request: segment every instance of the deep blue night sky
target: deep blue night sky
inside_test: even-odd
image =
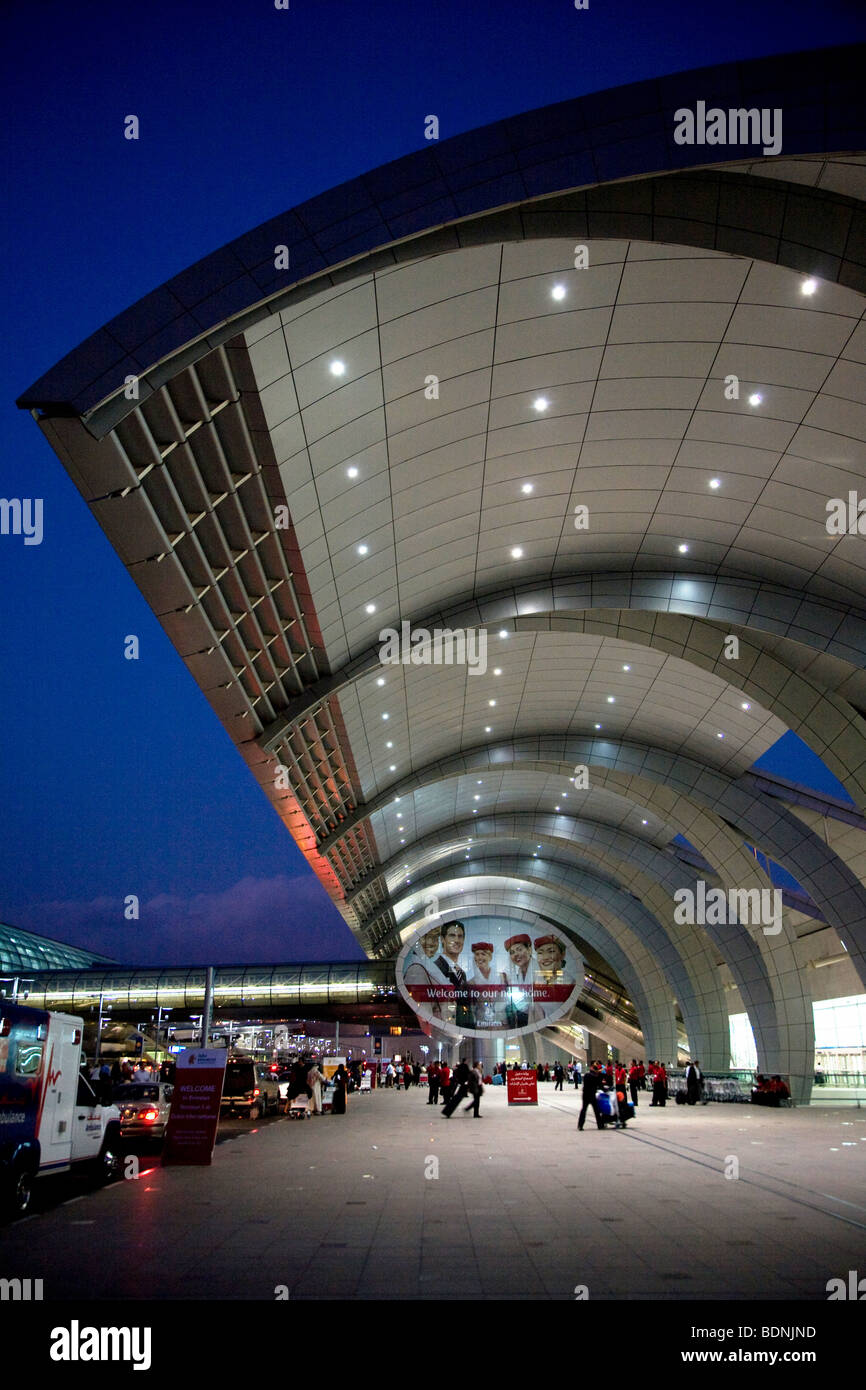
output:
[[[578,13],[570,0],[442,0],[293,0],[287,13],[266,0],[82,5],[6,1],[2,13],[3,332],[0,365],[0,496],[45,498],[45,539],[39,547],[0,537],[0,795],[0,919],[135,963],[354,958],[360,950],[245,767],[37,427],[13,402],[21,391],[90,332],[170,276],[258,223],[343,180],[423,146],[423,117],[438,114],[442,138],[520,111],[595,90],[706,64],[865,38],[861,3],[669,4],[597,0]],[[795,752],[775,762],[782,775],[817,783]],[[142,921],[124,922],[121,901],[130,892],[141,896]],[[139,634],[143,657],[127,663],[121,649],[126,633]],[[142,124],[138,143],[123,139],[123,119],[134,112]]]

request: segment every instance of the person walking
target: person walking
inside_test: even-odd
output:
[[[442,1063],[440,1067],[441,1097],[443,1105],[448,1103],[451,1093],[451,1070],[447,1063]]]
[[[332,1104],[332,1114],[346,1114],[346,1104],[348,1075],[343,1064],[339,1064],[333,1079],[334,1093]]]
[[[453,1082],[451,1088],[451,1094],[441,1113],[445,1118],[450,1118],[454,1111],[467,1094],[469,1089],[470,1071],[465,1059],[461,1059],[459,1065],[455,1068]]]
[[[636,1108],[638,1104],[637,1093],[640,1088],[640,1075],[638,1065],[635,1059],[632,1059],[628,1074],[628,1082],[633,1104]]]
[[[314,1061],[306,1075],[306,1084],[310,1091],[309,1114],[318,1115],[323,1114],[322,1097],[322,1083],[325,1079],[323,1074]]]
[[[578,1131],[583,1130],[587,1110],[591,1105],[594,1112],[598,1129],[603,1129],[603,1124],[597,1100],[597,1094],[604,1082],[604,1076],[599,1062],[594,1062],[591,1068],[583,1078],[582,1107],[578,1122]]]
[[[685,1077],[686,1081],[687,1105],[694,1105],[700,1100],[703,1087],[703,1077],[697,1060],[691,1060],[687,1068]]]
[[[428,1066],[427,1074],[428,1078],[428,1105],[433,1105],[438,1104],[440,1084],[440,1069],[438,1063],[434,1062]]]
[[[466,1111],[473,1110],[473,1118],[480,1118],[479,1108],[480,1099],[484,1092],[483,1081],[483,1070],[480,1062],[476,1061],[474,1065],[470,1070],[467,1083],[471,1100],[469,1105],[465,1107]]]
[[[555,1091],[563,1091],[564,1076],[565,1074],[561,1063],[557,1062],[554,1065]]]
[[[654,1106],[665,1107],[667,1096],[667,1076],[666,1069],[663,1063],[656,1062],[653,1074],[653,1099],[650,1105]]]

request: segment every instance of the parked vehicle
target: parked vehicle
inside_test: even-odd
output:
[[[247,1114],[250,1119],[256,1119],[278,1109],[280,1102],[279,1084],[275,1075],[271,1073],[267,1064],[248,1059],[234,1059],[227,1062],[220,1110],[233,1114]]]
[[[87,1077],[81,1072],[83,1023],[80,1018],[49,1012],[0,1000],[0,1199],[7,1215],[23,1214],[30,1205],[35,1177],[88,1167],[106,1181],[120,1174],[120,1112],[114,1104],[100,1105]]]
[[[167,1083],[144,1083],[130,1082],[116,1085],[113,1090],[112,1101],[120,1109],[120,1132],[123,1139],[138,1138],[163,1139],[170,1111],[174,1085]]]

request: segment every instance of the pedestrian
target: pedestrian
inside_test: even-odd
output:
[[[440,1069],[438,1063],[434,1062],[428,1066],[428,1105],[433,1105],[438,1104],[440,1084]]]
[[[411,1065],[407,1062],[406,1062],[403,1068],[403,1076],[404,1090],[408,1091],[413,1082],[413,1070]]]
[[[473,1110],[473,1118],[480,1118],[479,1108],[481,1096],[484,1092],[483,1079],[483,1071],[480,1061],[476,1061],[470,1070],[467,1083],[471,1100],[469,1105],[465,1107],[466,1111]]]
[[[310,1098],[309,1113],[315,1115],[323,1114],[322,1097],[322,1082],[326,1079],[314,1061],[306,1076],[306,1084],[310,1091]]]
[[[572,1075],[575,1089],[579,1089],[582,1085],[582,1078],[583,1080],[582,1070],[579,1062],[575,1062]]]
[[[346,1104],[348,1075],[343,1064],[339,1064],[333,1079],[334,1093],[332,1104],[332,1114],[346,1114]]]
[[[700,1100],[703,1089],[703,1077],[697,1060],[692,1060],[688,1065],[685,1076],[686,1082],[687,1104],[694,1105]]]
[[[440,1067],[441,1097],[443,1104],[447,1104],[450,1098],[451,1092],[451,1070],[447,1063],[442,1063]]]
[[[635,1059],[632,1059],[628,1074],[628,1082],[633,1104],[636,1108],[638,1104],[637,1092],[640,1087],[640,1075],[638,1065]]]
[[[653,1099],[650,1105],[654,1106],[665,1107],[667,1096],[667,1075],[665,1066],[660,1062],[656,1062],[653,1074]]]
[[[388,1088],[393,1088],[394,1086],[396,1075],[396,1070],[391,1062],[389,1061],[386,1072],[385,1087]]]
[[[603,1123],[597,1100],[597,1093],[604,1083],[604,1078],[599,1061],[594,1063],[583,1079],[582,1106],[578,1122],[578,1130],[583,1131],[586,1113],[591,1104],[595,1116],[598,1130],[603,1128]]]
[[[450,1118],[454,1111],[467,1094],[469,1089],[470,1071],[465,1059],[461,1059],[460,1063],[454,1071],[454,1077],[449,1098],[441,1113],[445,1118]]]
[[[560,1062],[555,1062],[554,1067],[555,1091],[563,1091],[564,1075],[564,1069]]]

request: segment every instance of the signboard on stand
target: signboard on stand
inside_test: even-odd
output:
[[[177,1055],[174,1087],[162,1158],[162,1165],[207,1165],[211,1163],[219,1117],[227,1055],[226,1049],[188,1049]]]
[[[507,1099],[509,1105],[537,1105],[538,1101],[537,1086],[537,1074],[534,1068],[516,1070],[510,1070],[506,1072],[507,1088]]]

